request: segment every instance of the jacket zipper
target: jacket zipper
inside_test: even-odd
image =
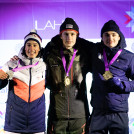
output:
[[[32,77],[31,72],[31,67],[29,70],[29,77],[30,75],[29,79],[30,77],[29,82],[29,92],[28,105],[28,111],[27,116],[29,115],[30,105],[30,99],[31,95],[30,97],[31,89],[31,81]],[[32,65],[32,59],[30,59],[30,64],[28,65]],[[27,128],[28,126],[28,117],[27,118]]]
[[[31,97],[30,95],[31,91],[30,93],[31,89],[30,91],[31,87],[31,78],[32,80],[31,69],[33,68],[30,68],[29,71],[29,77],[30,75],[29,84],[29,94],[28,103],[30,103],[30,97]],[[32,65],[32,59],[30,59],[30,65]]]
[[[68,119],[70,119],[70,114],[69,109],[70,111],[69,105],[70,107],[70,103],[69,98],[70,100],[69,95],[69,88],[68,91]],[[71,68],[71,85],[73,81],[73,65]]]
[[[69,107],[69,89],[68,92],[68,120],[70,118]]]
[[[70,107],[70,103],[69,98],[70,100],[69,95],[69,88],[68,91],[68,119],[70,119],[70,114],[69,109],[70,111],[69,105]],[[73,82],[73,64],[70,71],[71,71],[71,85]]]

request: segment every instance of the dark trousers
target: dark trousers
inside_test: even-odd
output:
[[[125,112],[110,112],[95,110],[93,110],[93,113],[92,113],[89,134],[108,134],[109,131],[109,134],[129,134],[128,119],[128,114]]]
[[[81,118],[75,119],[77,118],[73,119],[66,119],[62,118],[64,119],[58,119],[54,121],[50,122],[52,121],[49,121],[48,124],[47,134],[85,134],[86,120],[85,118]]]

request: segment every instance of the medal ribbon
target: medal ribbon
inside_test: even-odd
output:
[[[66,69],[66,62],[65,57],[63,53],[63,50],[61,48],[61,55],[63,64],[66,74],[66,76],[69,76],[69,72],[73,63],[76,53],[77,50],[74,49],[74,51],[71,61],[67,70]]]
[[[38,60],[38,62],[32,65],[25,66],[17,68],[19,67],[17,66],[17,67],[11,70],[14,72],[16,72],[21,70],[30,68],[37,65],[39,62]],[[18,62],[18,65],[20,64],[20,59]]]
[[[122,49],[118,50],[118,51],[109,63],[108,65],[108,63],[106,55],[105,49],[103,49],[103,54],[105,66],[105,71],[109,71],[109,67],[112,63],[113,65],[113,63],[118,57],[122,51]]]

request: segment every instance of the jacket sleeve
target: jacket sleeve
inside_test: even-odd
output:
[[[78,38],[77,41],[80,45],[81,43],[81,47],[83,48],[79,48],[83,50],[85,54],[88,61],[87,63],[88,71],[88,72],[92,72],[92,52],[94,48],[94,47],[96,44],[87,40],[86,40],[82,38]]]
[[[134,92],[134,80],[130,81],[125,81],[123,82],[125,86],[125,92]]]
[[[59,44],[61,44],[59,40],[59,36],[57,35],[56,37],[52,38],[52,40],[46,44],[48,45],[44,46],[46,47],[41,50],[42,51],[43,59],[46,63],[47,56],[49,55],[53,48],[58,47],[59,47]],[[57,44],[55,44],[56,41]]]
[[[124,88],[125,92],[134,92],[134,55],[132,54],[133,55],[131,60],[130,61],[129,69],[128,70],[129,73],[127,74],[128,80],[129,81],[123,81],[124,86],[125,84],[125,90]]]
[[[0,89],[4,88],[8,83],[8,80],[7,79],[3,80],[0,79]]]
[[[51,89],[50,88],[51,82],[50,75],[50,71],[48,65],[47,66],[46,73],[45,84],[45,88]]]

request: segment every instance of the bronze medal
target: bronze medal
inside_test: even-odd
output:
[[[66,86],[70,85],[70,78],[66,76],[64,81],[65,85]]]
[[[113,77],[112,73],[109,71],[105,71],[105,73],[103,75],[104,79],[107,80]]]

